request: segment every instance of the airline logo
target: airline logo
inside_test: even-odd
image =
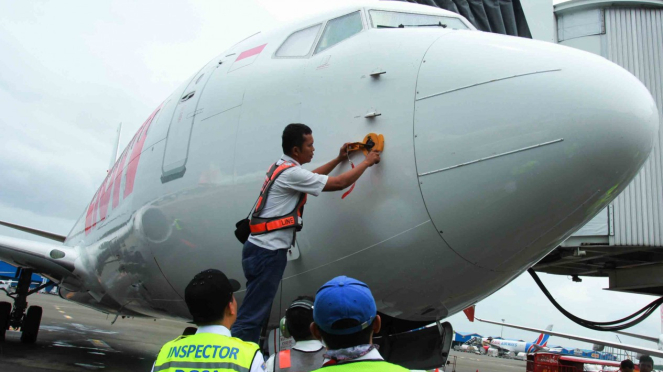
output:
[[[97,224],[105,220],[108,214],[112,194],[112,209],[118,208],[120,201],[122,175],[124,175],[124,188],[122,194],[122,200],[126,199],[133,191],[135,178],[143,147],[146,138],[151,124],[154,118],[160,110],[163,104],[154,111],[142,125],[120,157],[113,167],[108,173],[106,178],[95,194],[92,201],[88,207],[86,214],[85,225],[85,234],[88,235]]]

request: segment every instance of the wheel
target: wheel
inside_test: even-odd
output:
[[[4,342],[6,330],[9,328],[9,320],[11,312],[12,307],[10,303],[6,302],[0,302],[0,342]]]
[[[21,327],[22,334],[21,337],[21,342],[26,343],[33,343],[36,341],[38,333],[42,315],[42,308],[38,306],[30,306],[23,320],[23,323]]]

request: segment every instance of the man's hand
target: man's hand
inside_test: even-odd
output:
[[[348,151],[347,153],[348,146],[352,143],[344,143],[341,148],[339,152],[339,154],[337,158],[340,161],[346,160],[348,157]]]
[[[333,176],[329,177],[323,191],[335,191],[344,189],[354,183],[364,172],[367,168],[380,162],[380,152],[376,151],[372,151],[367,154],[366,159],[355,167],[338,176]]]
[[[380,152],[376,151],[370,151],[366,156],[365,160],[364,160],[368,165],[370,167],[375,164],[378,164],[380,161]]]

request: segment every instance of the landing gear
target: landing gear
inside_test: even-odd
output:
[[[0,302],[0,342],[4,342],[6,330],[9,328],[9,320],[11,312],[11,304],[7,302]]]
[[[21,342],[26,343],[33,343],[36,341],[38,333],[42,315],[42,308],[38,306],[30,306],[23,320],[23,323],[21,327],[22,334],[21,335]]]
[[[4,341],[6,330],[10,327],[22,330],[21,342],[26,343],[33,343],[36,341],[40,325],[43,309],[38,306],[30,306],[28,309],[27,297],[54,283],[50,281],[30,291],[31,280],[33,271],[30,269],[21,269],[17,287],[14,293],[5,292],[14,300],[14,304],[13,308],[8,302],[0,302],[0,341]]]

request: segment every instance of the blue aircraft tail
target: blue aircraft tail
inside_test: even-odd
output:
[[[545,347],[547,344],[548,340],[550,336],[549,334],[541,333],[533,343],[542,347]],[[551,331],[553,326],[554,325],[548,325],[550,326],[546,327],[546,330]]]

